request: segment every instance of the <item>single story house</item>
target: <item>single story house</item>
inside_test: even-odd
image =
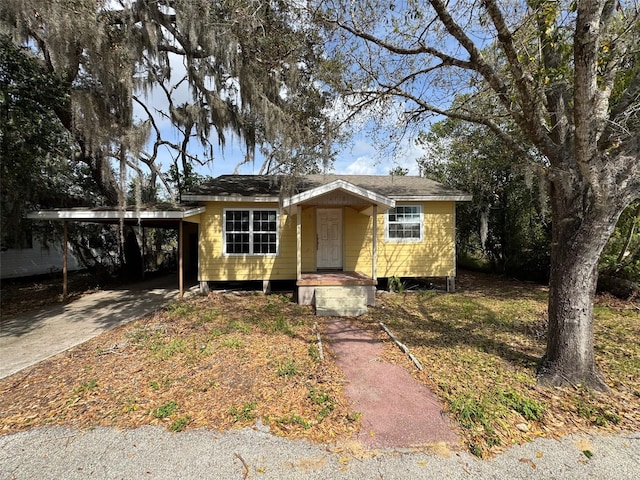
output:
[[[471,201],[471,196],[423,177],[316,174],[297,178],[269,175],[222,175],[183,195],[181,205],[161,208],[144,207],[49,210],[31,213],[28,218],[46,220],[126,223],[144,228],[151,225],[179,229],[179,285],[183,292],[183,266],[195,266],[201,289],[206,290],[210,282],[247,281],[262,281],[265,291],[274,280],[295,280],[299,304],[314,304],[318,314],[360,315],[374,302],[378,278],[401,277],[445,277],[448,289],[453,289],[456,272],[455,237],[455,206],[457,201]]]
[[[455,246],[455,205],[457,201],[470,201],[472,196],[423,177],[411,176],[341,175],[319,174],[303,176],[294,180],[280,176],[256,175],[222,175],[181,198],[206,208],[199,216],[199,260],[198,277],[202,285],[212,281],[262,280],[266,289],[271,280],[296,280],[299,304],[312,304],[328,314],[342,312],[359,315],[375,302],[374,294],[378,278],[399,277],[446,277],[449,288],[453,288],[456,273]]]

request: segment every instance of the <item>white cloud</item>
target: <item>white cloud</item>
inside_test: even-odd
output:
[[[337,156],[333,169],[335,173],[348,174],[364,174],[387,175],[389,171],[398,166],[407,169],[409,175],[419,175],[419,169],[416,160],[425,155],[426,151],[416,144],[413,137],[406,137],[393,149],[381,150],[370,140],[362,136],[354,137],[352,144]]]
[[[377,167],[373,161],[370,157],[365,156],[356,158],[356,160],[349,164],[344,167],[344,171],[338,171],[335,173],[340,173],[358,175],[372,175],[377,174]]]

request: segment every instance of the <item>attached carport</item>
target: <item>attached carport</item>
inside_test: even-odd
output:
[[[81,222],[136,226],[143,228],[165,228],[178,230],[178,263],[177,267],[180,298],[184,295],[185,243],[185,228],[190,228],[186,224],[195,226],[197,234],[197,226],[200,222],[200,214],[206,211],[206,207],[194,205],[183,205],[179,206],[162,204],[150,206],[133,206],[122,209],[111,207],[103,207],[41,210],[29,213],[26,218],[33,220],[58,221],[63,222],[63,299],[67,297],[68,290],[67,283],[68,271],[67,267],[68,251],[68,222]],[[195,255],[198,253],[189,251],[188,255]]]

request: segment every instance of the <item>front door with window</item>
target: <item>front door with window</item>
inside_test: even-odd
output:
[[[343,257],[342,222],[342,209],[317,209],[317,261],[316,265],[317,269],[341,269],[343,265],[342,261]]]

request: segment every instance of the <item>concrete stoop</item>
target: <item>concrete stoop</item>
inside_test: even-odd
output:
[[[315,303],[316,315],[321,316],[338,316],[353,317],[362,315],[367,313],[367,305],[372,303],[370,297],[375,295],[375,287],[365,286],[315,286]]]

